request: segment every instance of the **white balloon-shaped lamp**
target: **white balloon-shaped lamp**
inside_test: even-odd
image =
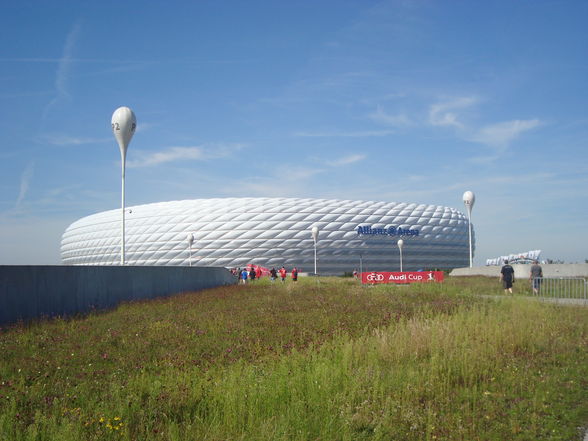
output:
[[[189,233],[187,237],[189,248],[189,266],[192,266],[192,246],[194,241],[194,237],[193,233]]]
[[[403,270],[403,262],[402,251],[404,243],[405,242],[401,239],[399,239],[397,243],[400,253],[400,272],[404,271]]]
[[[471,215],[472,209],[474,205],[475,201],[475,194],[471,191],[466,191],[463,195],[463,201],[467,211],[468,215],[468,220],[469,242],[469,252],[470,268],[473,267],[472,239]]]
[[[317,242],[318,238],[319,230],[317,226],[313,226],[311,230],[311,234],[314,242],[314,274],[317,275]]]
[[[132,110],[127,107],[119,107],[112,115],[111,123],[113,132],[119,146],[121,154],[122,182],[122,192],[121,196],[122,214],[121,237],[121,265],[125,265],[125,179],[125,171],[126,155],[129,144],[136,129],[136,118]]]

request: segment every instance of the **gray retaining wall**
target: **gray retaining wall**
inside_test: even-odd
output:
[[[153,298],[209,288],[235,283],[236,279],[225,268],[215,267],[148,266],[0,266],[0,325],[49,316],[61,316],[87,312],[94,309],[111,308],[124,301]]]
[[[541,264],[544,277],[588,277],[588,264]],[[499,277],[501,266],[480,266],[482,267],[464,268],[457,268],[451,271],[450,276],[471,276],[478,275],[492,277]],[[513,264],[516,279],[528,278],[531,266],[530,264]]]

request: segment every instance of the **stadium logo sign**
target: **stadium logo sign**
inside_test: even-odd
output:
[[[384,276],[383,274],[373,273],[369,273],[371,274],[367,274],[366,279],[367,281],[372,282],[380,282],[384,281]]]
[[[359,235],[386,236],[419,236],[419,230],[415,229],[404,229],[400,227],[396,227],[392,226],[387,228],[373,228],[370,226],[358,226],[357,231],[358,237]]]
[[[444,273],[441,271],[430,271],[424,272],[420,271],[416,272],[363,272],[360,276],[362,283],[372,284],[389,283],[403,284],[416,283],[443,282],[444,278]]]

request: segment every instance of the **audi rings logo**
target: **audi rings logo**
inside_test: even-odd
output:
[[[384,276],[383,274],[371,273],[367,275],[366,280],[372,282],[377,282],[382,281],[384,280]]]

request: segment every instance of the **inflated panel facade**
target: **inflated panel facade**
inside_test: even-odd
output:
[[[307,272],[314,272],[314,241],[311,234],[312,226],[320,229],[316,243],[318,274],[341,274],[361,268],[365,271],[392,271],[400,269],[399,239],[403,240],[403,270],[464,267],[469,265],[468,219],[464,214],[452,208],[430,205],[366,201],[285,198],[217,198],[165,202],[127,207],[125,218],[125,259],[127,265],[180,265],[242,267],[248,264],[291,268],[295,266]],[[121,239],[121,209],[98,213],[81,219],[68,226],[62,238],[61,252],[63,264],[88,265],[120,265]],[[194,238],[191,247],[188,239],[191,234]]]

